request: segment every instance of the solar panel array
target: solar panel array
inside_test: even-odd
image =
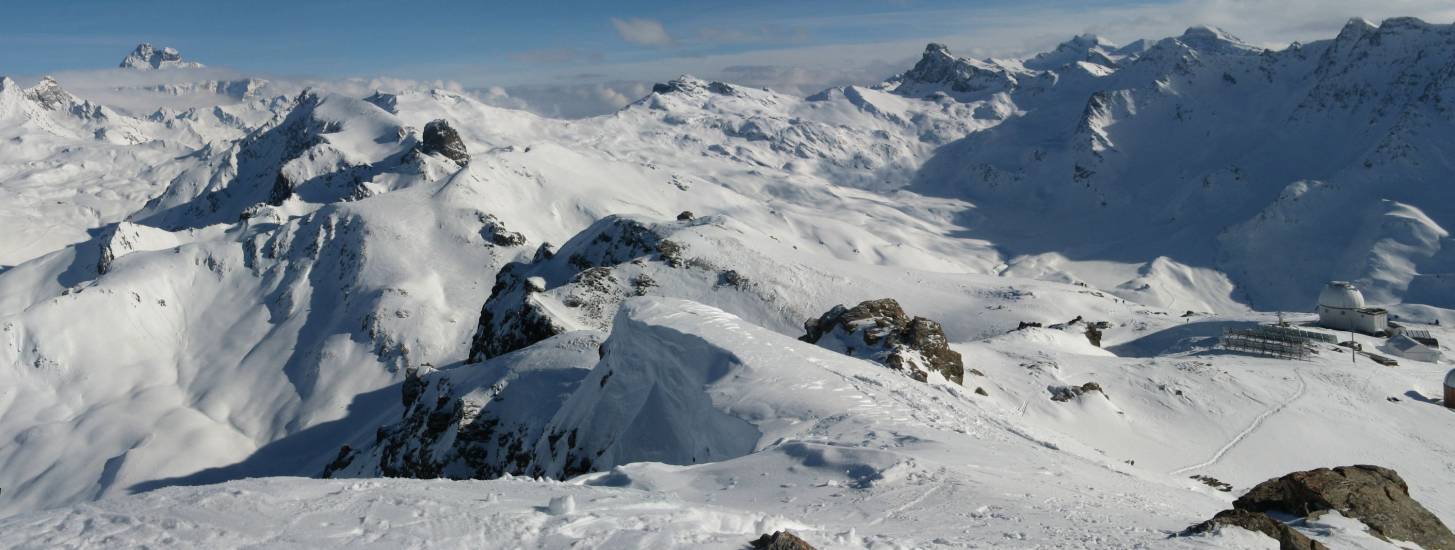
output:
[[[1250,329],[1226,328],[1218,344],[1222,349],[1249,353],[1285,359],[1306,359],[1310,353],[1309,338],[1268,329],[1285,327],[1273,327],[1261,326]]]
[[[1259,326],[1257,330],[1264,331],[1273,334],[1278,334],[1306,340],[1337,344],[1339,339],[1334,334],[1304,330],[1292,327],[1279,326],[1275,325],[1265,325]]]

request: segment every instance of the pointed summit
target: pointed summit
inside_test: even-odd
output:
[[[25,96],[47,110],[59,110],[66,107],[75,101],[74,97],[68,92],[51,76],[44,76],[39,83],[23,92]]]
[[[892,78],[881,86],[910,97],[926,97],[941,92],[958,97],[967,94],[987,94],[1013,89],[1017,84],[1015,77],[1008,72],[1006,68],[990,62],[958,57],[954,56],[943,43],[928,43],[920,60],[909,70]]]
[[[170,47],[156,48],[149,43],[141,43],[119,64],[120,68],[136,69],[140,70],[202,68],[202,64],[195,62],[183,61],[179,52],[175,49]]]

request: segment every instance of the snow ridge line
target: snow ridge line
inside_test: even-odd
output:
[[[1236,435],[1221,448],[1207,461],[1175,470],[1168,475],[1179,475],[1191,471],[1202,469],[1217,463],[1234,447],[1259,428],[1266,419],[1274,414],[1279,412],[1298,399],[1305,393],[1307,384],[1301,370],[1296,369],[1295,372],[1299,382],[1299,386],[1294,394],[1279,404],[1268,409],[1253,420],[1250,425]]]

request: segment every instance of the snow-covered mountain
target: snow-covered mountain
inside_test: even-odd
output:
[[[1113,69],[1083,61],[1016,103],[1024,114],[937,152],[917,176],[917,191],[972,200],[978,207],[963,220],[969,233],[992,240],[1014,255],[1051,255],[1079,260],[1125,262],[1162,255],[1200,272],[1217,271],[1232,279],[1236,300],[1259,309],[1306,309],[1325,279],[1357,280],[1379,304],[1400,304],[1407,292],[1430,297],[1449,290],[1433,280],[1455,269],[1447,227],[1455,222],[1455,192],[1444,180],[1453,129],[1446,108],[1450,58],[1436,52],[1455,35],[1451,27],[1395,18],[1376,27],[1362,20],[1351,21],[1336,38],[1269,52],[1249,46],[1224,32],[1201,27],[1156,43]],[[1053,214],[1062,223],[1045,225],[1037,215]]]
[[[170,47],[156,48],[150,43],[141,43],[120,62],[119,67],[125,69],[149,70],[168,69],[191,69],[205,67],[200,63],[183,60],[179,52],[175,49]]]
[[[50,77],[28,88],[0,79],[0,377],[0,494],[0,542],[17,545],[114,544],[350,544],[392,525],[439,522],[439,540],[457,544],[740,547],[759,534],[787,527],[822,547],[1265,547],[1269,539],[1241,530],[1167,538],[1229,506],[1233,493],[1294,470],[1369,462],[1398,470],[1413,496],[1448,523],[1455,515],[1447,432],[1455,420],[1435,399],[1447,365],[1407,360],[1390,369],[1322,343],[1307,362],[1258,358],[1211,349],[1221,330],[1274,320],[1274,310],[1309,311],[1325,280],[1353,279],[1374,303],[1449,343],[1455,318],[1455,193],[1443,177],[1455,134],[1446,109],[1455,27],[1397,19],[1351,23],[1335,38],[1268,52],[1210,27],[1123,47],[1086,35],[1027,59],[966,60],[933,43],[913,67],[874,86],[841,86],[804,98],[682,75],[614,114],[568,122],[490,106],[465,93],[412,89],[357,95],[207,75],[109,89],[209,104],[140,114],[76,97]],[[302,502],[325,495],[367,526],[329,540],[276,514],[339,520]],[[1364,524],[1336,516],[1293,524],[1320,542],[1379,548]],[[429,481],[234,480],[259,476],[452,478],[545,477],[447,485]],[[142,46],[122,66],[187,68],[175,52]],[[130,518],[130,527],[98,531],[83,524],[93,516]],[[472,521],[489,527],[479,536],[456,531]],[[1341,334],[1374,351],[1379,338]],[[655,535],[620,535],[635,524]]]

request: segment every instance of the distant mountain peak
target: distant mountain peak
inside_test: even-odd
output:
[[[1355,17],[1349,19],[1344,26],[1341,34],[1352,29],[1365,30],[1373,30],[1378,26],[1366,19],[1361,17]]]
[[[146,70],[180,68],[201,68],[205,65],[196,62],[184,61],[176,49],[169,47],[157,48],[149,43],[141,43],[119,64],[119,68]]]
[[[68,92],[51,76],[45,76],[35,85],[25,91],[25,96],[48,110],[60,110],[74,101],[74,97]]]
[[[1174,40],[1199,52],[1217,54],[1245,54],[1262,52],[1262,48],[1251,45],[1234,35],[1217,27],[1206,25],[1197,25],[1189,28],[1180,36]]]
[[[1050,70],[1078,62],[1089,62],[1105,66],[1115,66],[1116,62],[1110,56],[1118,54],[1116,45],[1095,34],[1085,33],[1074,37],[1058,45],[1054,50],[1041,53],[1025,62],[1026,67],[1039,70]]]
[[[1003,67],[988,62],[954,56],[943,43],[928,43],[920,60],[909,70],[889,80],[884,84],[902,95],[914,97],[926,97],[936,92],[943,92],[955,94],[980,93],[991,93],[1013,89],[1017,84],[1016,79]]]

